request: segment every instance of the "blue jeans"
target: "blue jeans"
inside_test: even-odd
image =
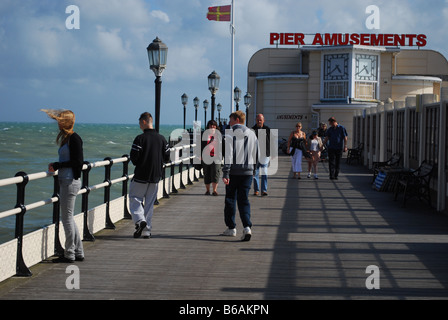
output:
[[[230,229],[234,229],[236,226],[235,220],[236,210],[236,204],[238,208],[243,227],[253,227],[250,218],[250,204],[248,196],[250,190],[253,177],[252,175],[230,175],[230,180],[229,185],[226,186],[225,204],[224,213],[225,222],[226,226]]]
[[[338,177],[340,169],[340,162],[342,155],[342,150],[338,149],[333,149],[329,148],[328,151],[329,160],[329,164],[330,178],[333,179]]]
[[[259,176],[261,172],[261,192],[267,192],[268,183],[267,174],[268,166],[270,158],[266,157],[264,161],[258,165],[257,165],[254,176],[254,192],[256,192],[260,191],[260,187]]]

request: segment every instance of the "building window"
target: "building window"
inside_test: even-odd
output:
[[[324,99],[336,100],[341,99],[345,99],[348,95],[348,81],[328,81],[324,82]]]
[[[357,99],[366,100],[370,100],[375,99],[376,95],[376,83],[366,82],[362,82],[358,81],[356,82],[355,83],[355,98]]]

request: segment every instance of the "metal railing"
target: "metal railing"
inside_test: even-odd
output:
[[[16,200],[16,204],[14,208],[6,211],[0,212],[0,219],[16,215],[15,232],[15,239],[17,239],[17,248],[16,271],[16,276],[32,276],[31,272],[24,262],[23,253],[24,222],[26,213],[32,210],[46,205],[53,204],[53,223],[55,226],[55,239],[54,255],[62,255],[64,251],[59,239],[60,212],[58,171],[54,173],[43,172],[30,174],[23,172],[18,172],[14,177],[0,180],[0,187],[12,185],[16,185],[17,189]],[[104,203],[106,206],[106,214],[105,229],[115,229],[115,226],[110,217],[110,204],[111,186],[115,184],[122,183],[122,195],[124,198],[123,205],[124,219],[130,219],[131,217],[127,207],[128,195],[128,182],[134,175],[129,175],[128,170],[130,159],[129,155],[124,155],[120,158],[114,159],[108,157],[101,161],[90,163],[85,161],[82,170],[82,185],[78,195],[82,195],[82,199],[81,210],[83,214],[83,241],[94,241],[95,239],[89,228],[89,195],[92,191],[104,189]],[[183,180],[184,165],[186,170],[190,170],[195,156],[190,152],[184,152],[191,150],[197,145],[194,144],[171,148],[170,151],[176,160],[168,163],[164,164],[163,176],[162,180],[163,186],[163,198],[169,198],[170,193],[178,193],[173,177],[177,174],[175,168],[178,168],[177,173],[180,173],[180,188],[185,188],[187,183],[189,185],[193,184],[189,172],[186,184]],[[31,181],[53,177],[53,193],[50,198],[27,204],[26,205],[25,192],[27,184]],[[105,167],[104,182],[90,186],[89,184],[90,170]],[[111,178],[112,165],[123,163],[122,176],[114,179]],[[194,170],[194,181],[199,181],[197,174],[197,170]],[[170,189],[167,180],[171,180],[172,185]],[[168,178],[165,171],[169,171]],[[157,199],[155,204],[159,204]]]

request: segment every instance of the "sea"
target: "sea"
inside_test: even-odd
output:
[[[49,163],[58,161],[58,147],[55,142],[58,131],[57,122],[33,123],[7,122],[0,122],[0,180],[14,177],[16,173],[23,172],[30,174],[43,172],[47,171]],[[83,140],[84,160],[92,163],[103,160],[108,157],[114,159],[130,153],[131,146],[135,137],[142,133],[138,124],[80,124],[75,124],[75,130]],[[52,204],[33,209],[25,213],[24,224],[24,230],[25,234],[52,224]],[[53,177],[30,181],[26,186],[25,205],[51,198],[53,193]],[[17,185],[0,187],[0,213],[14,208],[16,204]],[[14,239],[15,233],[15,216],[0,219],[0,244]],[[89,198],[89,209],[102,204],[104,199],[104,189],[91,191]],[[102,183],[105,177],[104,167],[91,169],[89,180],[90,185]],[[183,125],[160,125],[159,131],[168,141],[171,134],[175,129],[181,129]],[[112,179],[122,177],[123,164],[120,163],[112,166]],[[111,200],[121,196],[121,183],[111,186]],[[81,213],[81,197],[77,197],[75,212]],[[134,166],[130,162],[129,167],[129,174],[133,174]]]

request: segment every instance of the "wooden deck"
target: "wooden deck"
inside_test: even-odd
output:
[[[192,300],[268,300],[329,299],[334,300],[357,299],[448,299],[448,217],[430,210],[416,200],[410,200],[404,210],[391,194],[371,190],[371,174],[362,166],[347,166],[344,162],[339,181],[329,180],[327,163],[319,164],[320,180],[308,179],[304,173],[301,180],[291,179],[289,157],[282,156],[279,163],[280,169],[276,175],[269,178],[269,197],[251,197],[253,236],[250,242],[239,242],[242,229],[238,216],[239,235],[236,239],[218,236],[226,228],[223,221],[224,187],[220,182],[219,197],[205,196],[202,180],[168,199],[163,199],[155,211],[152,239],[136,239],[132,237],[134,226],[130,220],[124,220],[117,224],[117,230],[105,230],[96,235],[96,242],[85,242],[86,261],[74,263],[80,270],[80,290],[66,289],[66,280],[71,275],[65,272],[68,265],[44,262],[32,268],[33,278],[12,278],[0,284],[0,299],[81,299],[86,300],[107,299]],[[371,265],[379,267],[379,289],[366,289],[366,280],[370,275],[365,269]]]

